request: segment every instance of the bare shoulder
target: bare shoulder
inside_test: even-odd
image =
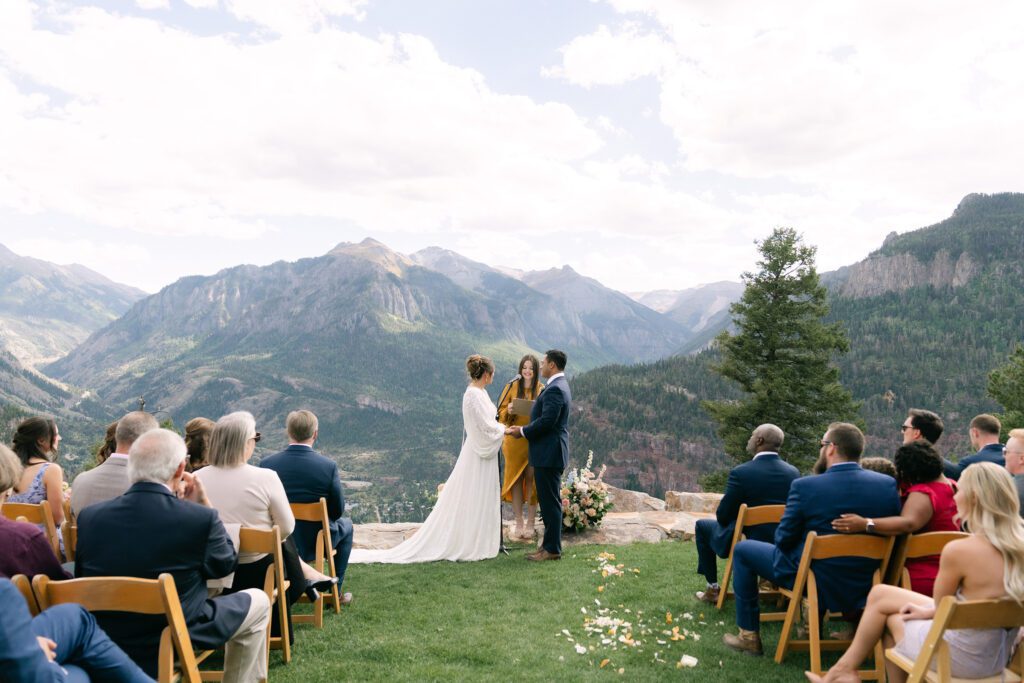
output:
[[[45,472],[43,476],[45,480],[46,479],[62,478],[63,471],[59,464],[54,463],[50,463]]]

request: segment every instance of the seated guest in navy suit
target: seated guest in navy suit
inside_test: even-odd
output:
[[[322,497],[326,498],[333,547],[338,551],[335,561],[339,590],[343,583],[352,548],[353,530],[351,520],[343,517],[345,503],[337,465],[334,461],[317,453],[312,447],[318,437],[318,419],[310,410],[296,410],[286,417],[286,429],[290,442],[288,449],[260,461],[260,466],[276,471],[282,483],[290,503],[316,503]],[[307,562],[314,562],[317,535],[321,528],[320,523],[297,521],[293,535],[300,557]],[[341,593],[341,604],[350,604],[352,593]]]
[[[104,681],[123,683],[153,683],[151,679],[97,626],[94,617],[79,605],[65,604],[52,607],[32,618],[22,595],[9,579],[0,578],[0,658],[0,677],[3,681],[41,683]]]
[[[784,431],[772,424],[762,424],[753,431],[746,447],[753,459],[730,470],[724,495],[716,511],[716,519],[701,519],[696,522],[695,539],[698,555],[697,572],[706,577],[707,589],[696,593],[697,598],[706,602],[715,603],[719,595],[716,555],[725,559],[728,555],[740,506],[745,503],[749,507],[786,503],[791,482],[799,476],[799,470],[781,459],[778,453],[784,439]],[[776,524],[764,524],[749,528],[746,534],[748,538],[769,542],[774,538]]]
[[[252,589],[208,599],[206,580],[222,578],[234,571],[238,557],[216,510],[212,509],[200,482],[185,471],[187,451],[182,438],[170,430],[156,429],[141,435],[129,451],[128,473],[131,486],[122,496],[84,508],[79,518],[75,568],[76,576],[129,576],[152,579],[165,572],[172,574],[193,646],[198,649],[213,649],[225,646],[224,681],[228,683],[249,683],[267,678],[265,649],[270,603],[264,591]],[[114,612],[101,614],[97,620],[110,637],[152,676],[156,675],[160,635],[167,622],[163,615],[140,615]]]
[[[896,479],[883,474],[863,470],[858,463],[864,447],[864,436],[856,426],[848,423],[832,423],[820,443],[829,468],[821,475],[801,478],[792,482],[783,517],[776,531],[774,545],[756,540],[741,541],[734,550],[734,584],[739,635],[725,634],[723,641],[731,648],[757,656],[763,653],[759,632],[758,576],[780,585],[792,588],[808,531],[815,531],[819,535],[833,535],[832,521],[841,514],[852,510],[868,520],[869,532],[873,524],[872,518],[894,516],[901,512]],[[863,607],[877,562],[858,558],[836,558],[814,562],[814,567],[822,607],[834,611],[852,611]]]
[[[971,446],[978,452],[960,459],[956,464],[946,460],[944,464],[943,472],[946,477],[956,480],[968,466],[978,462],[991,462],[1001,467],[1005,467],[1004,448],[999,440],[1001,431],[1001,422],[995,416],[988,414],[982,414],[974,417],[970,422],[969,435]]]

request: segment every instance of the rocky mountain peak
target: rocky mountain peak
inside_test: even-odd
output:
[[[417,264],[408,257],[392,250],[382,243],[369,237],[358,243],[342,242],[330,251],[327,255],[352,257],[372,262],[382,267],[397,276],[402,276],[408,268]]]

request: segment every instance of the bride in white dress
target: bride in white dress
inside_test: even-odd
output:
[[[485,388],[493,379],[494,367],[489,358],[474,354],[467,359],[467,369],[471,381],[463,397],[462,408],[466,437],[454,468],[443,488],[430,515],[414,535],[397,546],[384,550],[353,549],[348,563],[416,563],[440,560],[472,561],[496,557],[500,543],[500,487],[497,456],[504,434],[504,426],[495,420],[496,408]]]

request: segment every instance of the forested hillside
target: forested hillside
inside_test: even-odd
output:
[[[969,195],[950,219],[926,228],[888,238],[883,247],[862,262],[823,277],[830,285],[831,320],[845,325],[852,350],[837,361],[843,383],[862,404],[870,454],[890,455],[900,440],[899,426],[909,406],[936,410],[946,421],[946,433],[938,445],[943,453],[958,456],[968,453],[967,425],[976,413],[1000,409],[986,394],[986,377],[1024,338],[1024,196],[1020,194]],[[699,398],[730,398],[730,388],[710,372],[711,354],[706,352],[693,356],[679,356],[649,365],[599,368],[575,378],[574,398],[581,407],[573,430],[582,449],[590,448],[611,464],[614,483],[640,480],[651,491],[672,472],[705,472],[721,463],[720,448],[711,419],[699,408]],[[697,398],[677,401],[677,387],[684,387]],[[887,291],[872,295],[848,295],[878,288],[883,282]],[[658,406],[644,414],[645,405]]]

